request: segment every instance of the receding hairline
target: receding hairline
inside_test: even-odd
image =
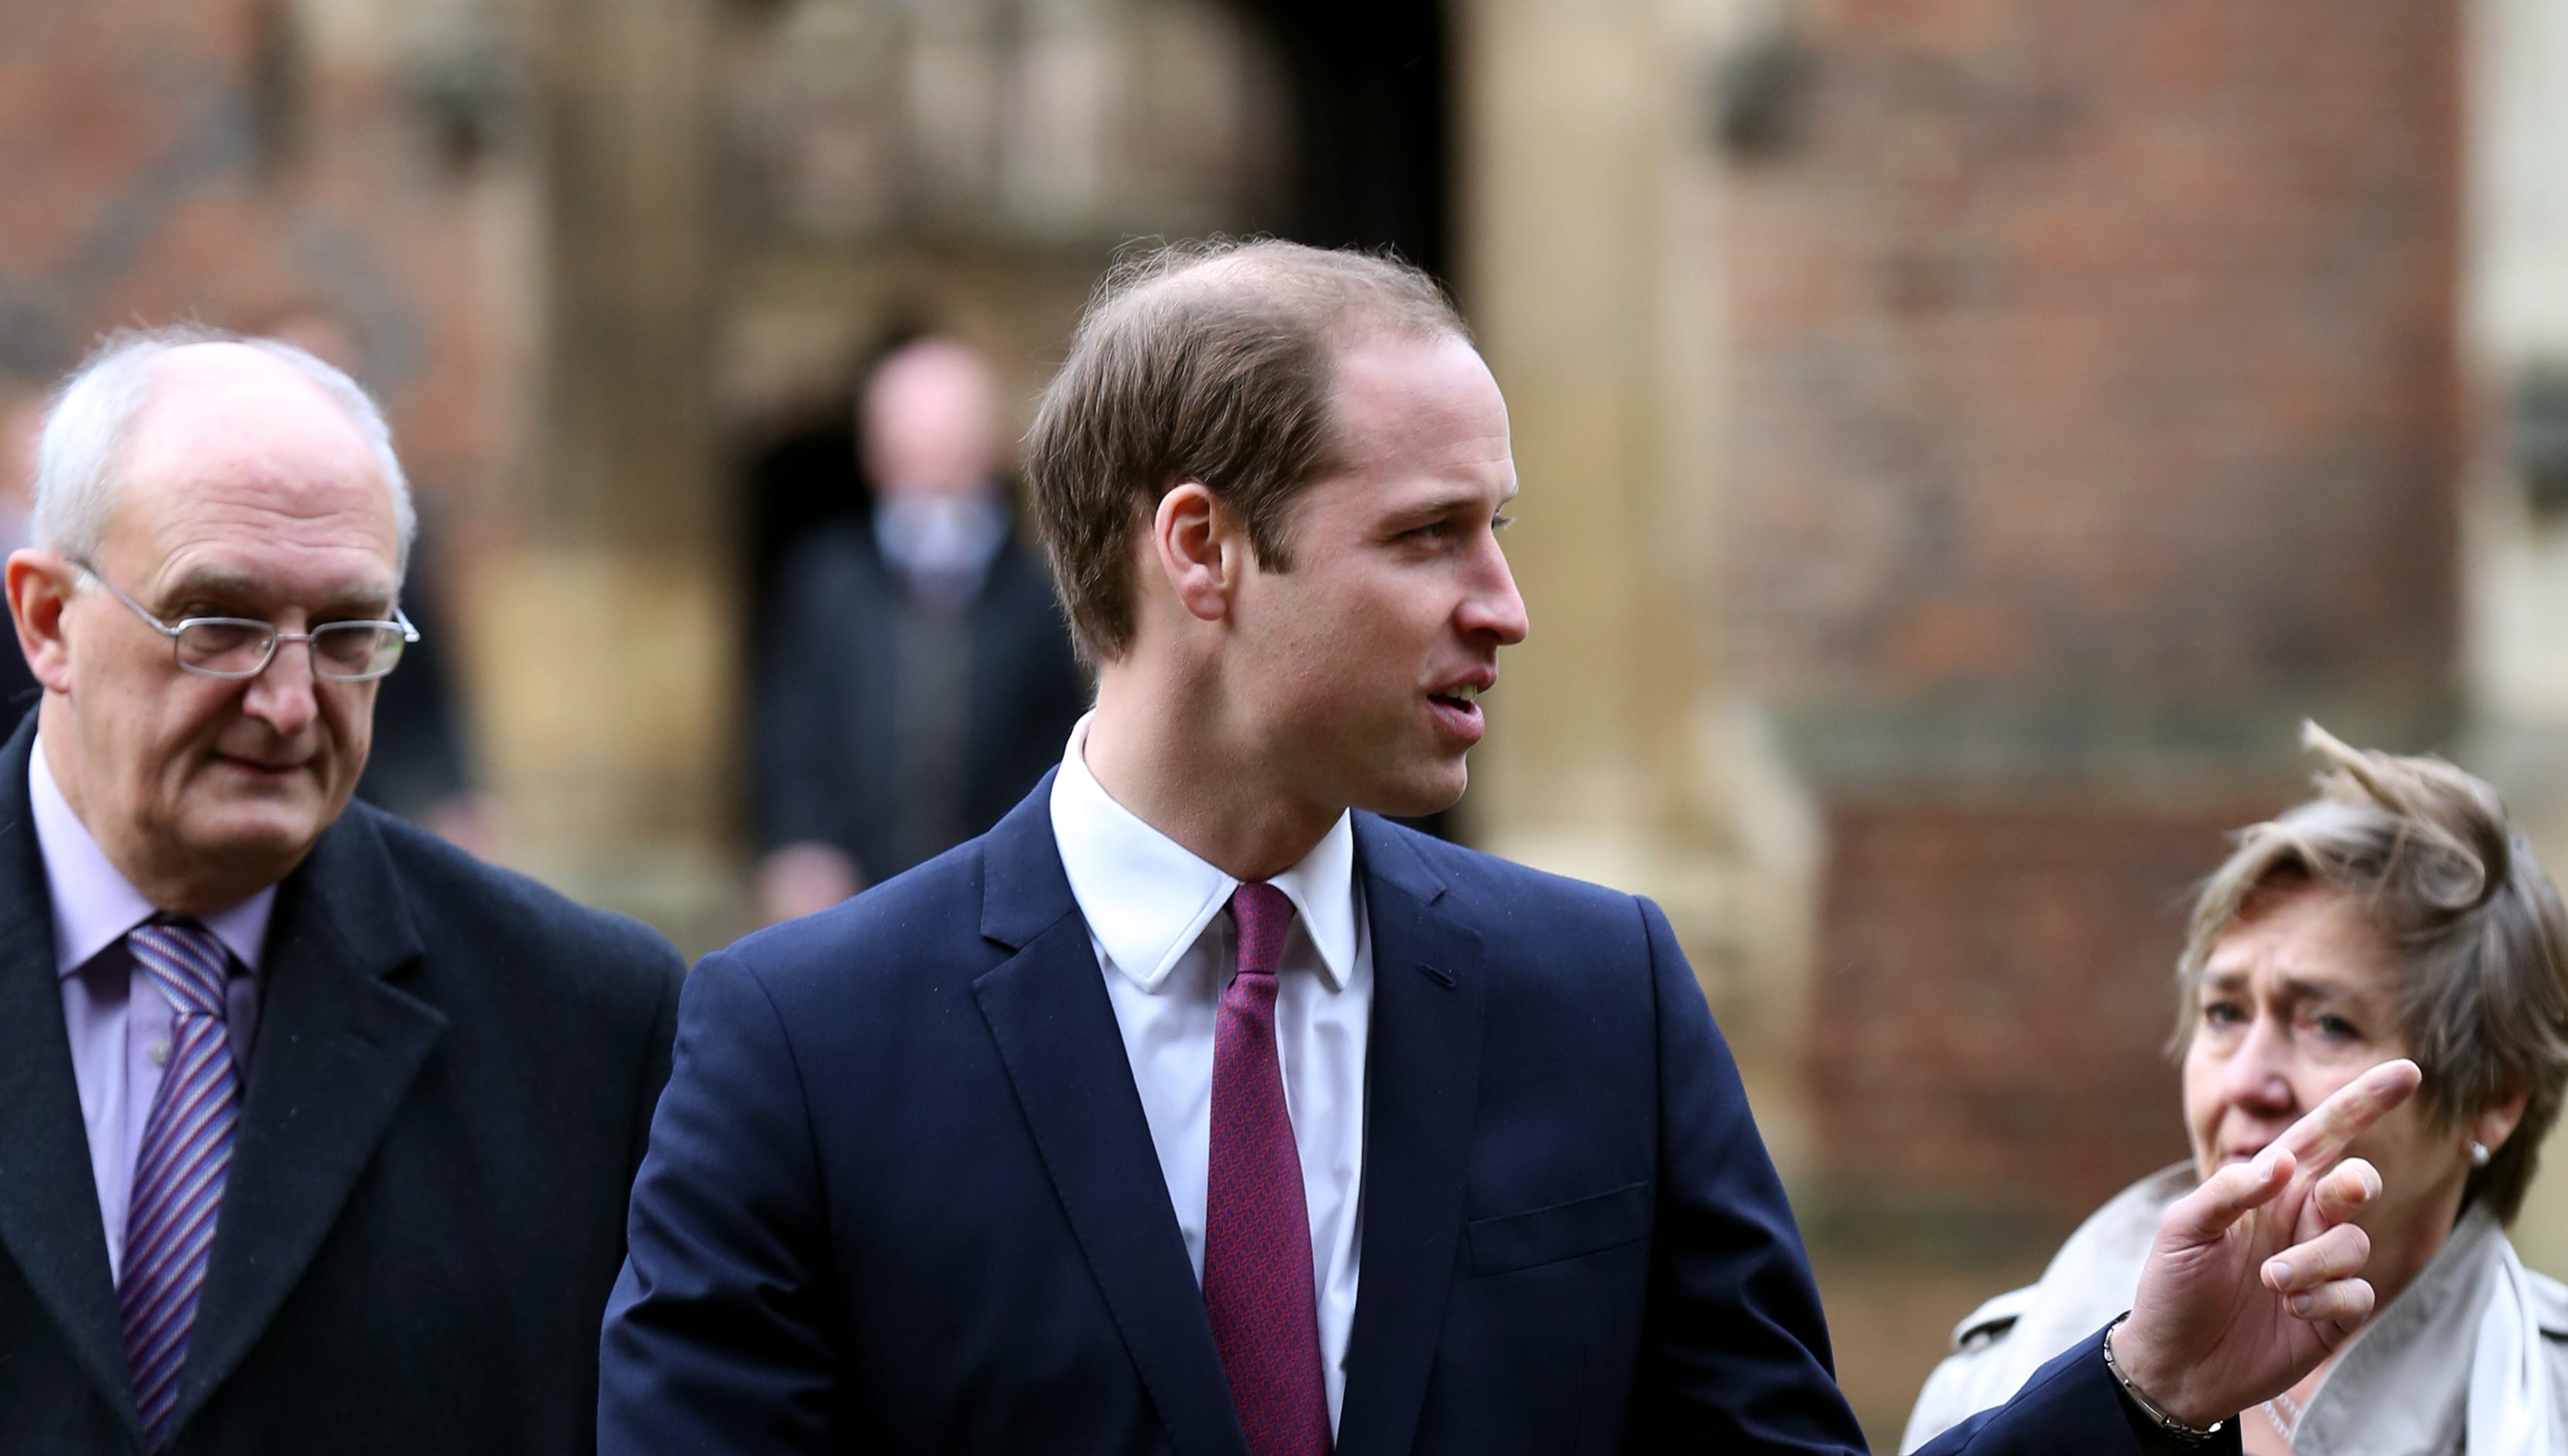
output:
[[[103,532],[131,507],[135,487],[143,478],[137,467],[164,455],[183,459],[191,453],[188,440],[164,439],[174,417],[180,429],[198,432],[222,426],[224,411],[246,404],[261,410],[273,409],[299,394],[304,404],[318,408],[294,422],[300,430],[335,429],[338,437],[327,447],[363,471],[342,481],[361,495],[379,496],[385,503],[385,523],[390,529],[395,590],[404,574],[406,550],[401,511],[365,424],[329,388],[287,359],[243,339],[200,340],[168,348],[141,362],[142,398],[126,425],[126,441],[118,453],[118,481],[102,526]]]
[[[1109,276],[1103,285],[1107,295],[1088,322],[1091,329],[1121,321],[1134,311],[1189,305],[1323,315],[1319,331],[1334,353],[1377,335],[1423,339],[1451,337],[1477,349],[1466,323],[1442,291],[1410,293],[1398,285],[1406,281],[1371,255],[1311,248],[1272,241],[1253,241],[1199,253],[1172,248],[1144,259],[1138,275]],[[1372,272],[1374,264],[1386,267],[1385,275]]]
[[[130,463],[177,399],[198,403],[187,385],[210,385],[216,390],[266,389],[282,383],[318,407],[338,425],[355,453],[363,458],[372,483],[380,487],[388,484],[363,421],[324,385],[287,360],[244,340],[206,340],[175,346],[142,362],[143,397],[127,424],[128,441],[122,455]],[[199,376],[194,381],[184,377],[192,370]]]

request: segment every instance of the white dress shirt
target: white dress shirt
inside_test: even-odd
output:
[[[1091,718],[1075,727],[1049,804],[1066,875],[1091,933],[1173,1211],[1198,1282],[1203,1271],[1216,1003],[1235,971],[1235,928],[1225,910],[1238,881],[1197,857],[1115,801],[1085,767],[1084,750]],[[1347,1346],[1357,1298],[1368,1031],[1373,984],[1372,954],[1354,867],[1353,823],[1343,815],[1306,859],[1270,881],[1297,910],[1280,965],[1275,1026],[1283,1089],[1299,1155],[1311,1233],[1320,1351],[1333,1433],[1342,1404]]]
[[[127,933],[159,912],[114,866],[58,788],[39,736],[28,768],[32,816],[47,879],[64,1013],[113,1281],[121,1276],[133,1170],[169,1051],[173,1018],[166,995],[123,943]],[[227,989],[227,1034],[245,1090],[247,1061],[258,1010],[257,976],[276,889],[272,885],[230,908],[198,918],[236,962]]]

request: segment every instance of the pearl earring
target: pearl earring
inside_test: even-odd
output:
[[[2491,1150],[2483,1142],[2472,1140],[2469,1145],[2469,1157],[2471,1165],[2475,1168],[2487,1167],[2492,1157]]]

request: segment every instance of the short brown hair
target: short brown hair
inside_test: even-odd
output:
[[[1079,325],[1067,359],[1043,395],[1027,442],[1026,472],[1034,509],[1080,649],[1092,662],[1114,660],[1129,649],[1135,628],[1131,557],[1134,537],[1168,488],[1199,481],[1242,517],[1258,562],[1277,571],[1291,568],[1284,527],[1293,497],[1336,464],[1337,440],[1328,406],[1335,353],[1353,339],[1374,335],[1470,338],[1447,295],[1430,275],[1392,254],[1320,249],[1277,240],[1215,240],[1155,247],[1121,260],[1097,286]]]
[[[2185,1047],[2198,1018],[2200,978],[2214,944],[2267,895],[2304,883],[2353,894],[2370,910],[2403,967],[2398,1016],[2424,1077],[2419,1093],[2429,1114],[2449,1123],[2520,1093],[2526,1096],[2523,1118],[2486,1167],[2472,1171],[2464,1202],[2484,1199],[2502,1223],[2514,1219],[2536,1168],[2539,1144],[2559,1114],[2568,1072],[2568,912],[2524,837],[2510,828],[2502,801],[2488,784],[2441,759],[2355,749],[2309,723],[2303,740],[2331,764],[2318,778],[2319,796],[2238,835],[2237,848],[2199,891],[2179,969],[2181,1007],[2174,1046]]]

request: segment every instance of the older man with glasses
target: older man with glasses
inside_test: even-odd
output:
[[[597,1322],[621,1258],[623,1204],[669,1060],[680,960],[649,930],[575,905],[348,798],[367,758],[377,685],[419,636],[397,602],[415,518],[381,412],[345,375],[294,347],[185,329],[113,338],[62,388],[41,435],[30,546],[7,558],[6,594],[41,701],[0,753],[0,1448],[68,1452],[574,1452],[590,1447]]]

